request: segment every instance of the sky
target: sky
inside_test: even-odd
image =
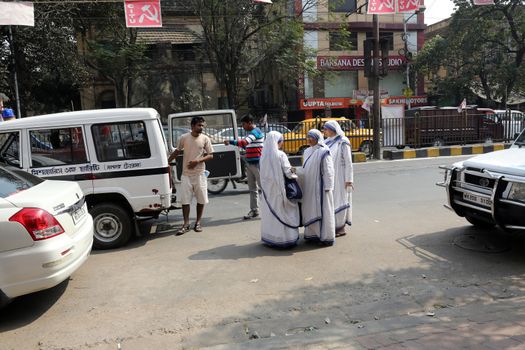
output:
[[[425,23],[428,25],[438,22],[451,16],[454,9],[454,5],[452,0],[425,0],[426,9],[424,14],[425,18]]]

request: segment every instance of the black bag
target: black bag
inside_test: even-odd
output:
[[[284,181],[285,185],[286,195],[288,199],[302,199],[302,191],[296,179],[289,179],[288,177],[284,176]]]

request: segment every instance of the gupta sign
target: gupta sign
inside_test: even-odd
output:
[[[317,66],[319,70],[346,71],[351,71],[364,70],[365,62],[363,56],[317,56]],[[389,56],[387,63],[389,69],[393,70],[397,70],[402,69],[404,64],[405,60],[404,56]],[[381,60],[379,64],[382,64]]]

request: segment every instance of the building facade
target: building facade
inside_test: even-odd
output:
[[[315,61],[317,70],[323,73],[315,77],[303,76],[298,108],[305,118],[319,116],[346,117],[360,119],[368,113],[361,107],[369,93],[369,80],[365,77],[364,40],[373,36],[372,15],[366,15],[366,0],[330,0],[313,3],[307,0],[297,2],[298,9],[303,10],[304,34],[304,48],[316,54],[310,58]],[[412,95],[412,105],[425,104],[423,79],[418,79],[409,71],[409,86],[407,86],[407,62],[410,65],[410,56],[417,54],[424,44],[424,13],[410,14],[379,15],[380,37],[389,39],[388,49],[388,75],[380,79],[381,97],[384,103],[406,103],[405,95]],[[407,87],[412,91],[407,91]]]

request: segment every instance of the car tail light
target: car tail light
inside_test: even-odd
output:
[[[17,222],[24,226],[33,239],[36,241],[47,239],[64,233],[64,230],[55,217],[43,209],[33,208],[25,208],[12,216],[8,221]]]

